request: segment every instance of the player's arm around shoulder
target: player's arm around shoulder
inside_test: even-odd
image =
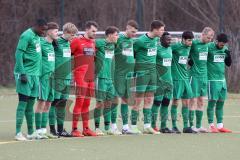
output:
[[[139,51],[144,47],[144,43],[140,38],[136,38],[133,44],[134,58],[136,55],[136,53],[137,55]]]
[[[174,54],[178,53],[176,51],[180,49],[181,43],[182,42],[175,42],[170,45],[170,46],[172,50],[172,53]]]
[[[73,39],[70,44],[71,54],[74,55],[76,55],[74,54],[78,51],[76,50],[79,50],[80,41],[79,37],[77,37]]]

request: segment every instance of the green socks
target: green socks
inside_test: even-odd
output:
[[[213,123],[214,119],[214,109],[216,102],[217,101],[208,101],[207,114],[208,118],[208,122],[209,124]]]
[[[102,109],[103,108],[95,108],[94,111],[94,116],[95,128],[99,128],[101,115]]]
[[[111,109],[111,120],[112,124],[116,124],[117,118],[117,113],[118,107],[117,109],[118,105],[119,104],[112,104]]]
[[[190,127],[194,126],[194,120],[195,110],[189,110],[189,119]]]
[[[168,116],[168,106],[164,106],[162,105],[160,109],[161,123],[161,129],[163,129],[167,127],[166,122],[167,124]]]
[[[58,107],[56,108],[57,122],[58,125],[63,125],[64,124],[65,116],[65,107]]]
[[[133,110],[132,108],[131,113],[131,124],[133,125],[137,125],[137,121],[139,116],[139,111]]]
[[[196,115],[196,128],[201,128],[202,127],[202,123],[203,111],[197,110],[195,111]]]
[[[216,110],[215,111],[216,115],[217,123],[222,123],[223,119],[223,111],[224,101],[217,101],[216,106]]]
[[[56,111],[55,106],[51,106],[50,108],[49,115],[49,125],[52,125],[50,126],[55,125],[56,121],[56,113],[55,109]]]
[[[21,127],[24,119],[25,111],[27,106],[27,102],[21,101],[19,101],[18,104],[16,112],[16,134],[20,132],[21,132]]]
[[[151,109],[147,108],[143,108],[144,122],[144,124],[150,124],[151,122]]]
[[[156,123],[157,119],[160,106],[158,106],[154,104],[153,105],[151,109],[152,114],[151,119],[151,124],[152,128],[155,128],[156,127]]]
[[[47,126],[48,119],[49,113],[47,112],[42,112],[41,126],[41,128],[46,128]]]
[[[110,126],[111,116],[111,107],[104,107],[103,112],[104,116],[104,120],[105,130],[109,130]]]
[[[121,113],[123,124],[124,125],[128,124],[128,111],[129,113],[128,109],[128,105],[126,104],[121,104]]]
[[[189,113],[189,108],[186,106],[182,106],[182,110],[183,124],[183,128],[187,128],[188,127]]]
[[[41,129],[42,113],[36,112],[35,115],[35,125],[37,130],[40,129]]]
[[[34,118],[34,114],[33,107],[35,102],[35,98],[31,98],[33,97],[29,98],[25,112],[26,119],[27,123],[28,133],[29,135],[33,134],[34,130],[33,128]]]
[[[172,105],[171,109],[171,113],[172,125],[173,128],[178,126],[176,125],[177,119],[177,106],[176,105]]]

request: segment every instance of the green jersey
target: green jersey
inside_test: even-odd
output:
[[[41,52],[40,37],[30,28],[21,34],[17,47],[16,52],[16,54],[18,54],[22,53],[22,59],[20,60],[22,64],[18,64],[20,63],[17,61],[16,62],[14,72],[16,74],[24,74],[40,76],[41,61],[42,57]]]
[[[66,40],[64,38],[60,37],[57,41],[58,43],[58,47],[55,51],[55,78],[60,79],[71,79],[71,56],[70,43]]]
[[[208,44],[206,43],[204,43],[199,40],[194,40],[192,46],[191,45],[190,55],[190,59],[192,59],[194,63],[192,67],[190,69],[190,75],[196,77],[207,77],[207,66],[208,48]]]
[[[219,49],[217,48],[215,43],[213,42],[209,44],[208,57],[207,63],[208,75],[208,80],[224,80],[225,78],[225,62],[224,62],[226,55],[225,51],[227,48],[226,46],[221,49]]]
[[[135,70],[137,71],[140,70],[155,70],[156,68],[155,66],[156,62],[157,50],[157,46],[158,38],[151,38],[146,35],[148,34],[144,34],[137,39],[136,40],[134,44],[134,50],[136,62]]]
[[[164,47],[160,44],[159,43],[157,50],[157,58],[156,62],[158,66],[159,65],[163,67],[167,68],[167,72],[162,76],[160,77],[164,80],[169,81],[167,82],[172,82],[171,65],[172,67],[172,48],[170,47],[166,48]]]
[[[112,79],[113,77],[112,78],[114,71],[114,65],[113,60],[114,56],[115,44],[113,43],[109,43],[105,40],[107,39],[97,39],[96,42],[96,51],[97,51],[96,55],[97,59],[96,58],[96,63],[100,63],[97,61],[101,61],[101,65],[96,65],[96,67],[101,67],[97,69],[101,71],[97,74],[98,79],[99,78]]]
[[[116,74],[122,74],[126,75],[127,73],[135,71],[134,70],[134,66],[135,62],[133,48],[133,39],[131,38],[126,37],[126,35],[122,34],[121,33],[118,39],[115,51],[115,70]]]
[[[47,41],[43,38],[41,38],[41,42],[42,56],[42,66],[41,75],[44,76],[46,74],[50,74],[54,72],[55,66],[55,57],[54,48],[52,44],[53,43],[51,43]]]
[[[178,43],[176,43],[171,46],[172,48],[173,58],[171,72],[172,70],[172,76],[173,80],[185,80],[189,79],[189,72],[187,62],[188,64],[188,59],[190,51],[191,48],[187,46],[180,42]]]

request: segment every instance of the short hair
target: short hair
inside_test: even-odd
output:
[[[69,22],[63,25],[63,33],[66,33],[77,34],[78,30],[77,28],[73,23]]]
[[[98,26],[97,22],[93,21],[87,21],[85,24],[85,29],[88,29],[92,27],[90,26],[93,26],[97,28],[99,28],[99,24]]]
[[[170,35],[170,33],[166,31],[162,34],[162,38],[163,37]]]
[[[119,29],[117,27],[113,26],[108,26],[110,27],[107,27],[105,31],[105,35],[108,36],[109,34],[113,34],[117,32],[118,33],[119,33]]]
[[[226,34],[222,33],[221,33],[217,35],[217,41],[220,42],[227,43],[228,41],[228,36]]]
[[[135,28],[136,29],[138,29],[139,28],[138,23],[134,20],[130,20],[127,22],[127,26],[128,25]]]
[[[165,37],[166,36],[170,36],[170,33],[165,31],[160,38],[161,42]]]
[[[49,22],[47,23],[48,29],[48,30],[53,29],[59,29],[59,25],[57,23],[53,22]]]
[[[47,23],[45,19],[39,18],[41,19],[37,19],[35,22],[35,26],[40,26],[38,27],[47,26]]]
[[[154,29],[158,29],[165,26],[165,24],[161,21],[159,20],[155,20],[151,22],[150,30],[153,31]]]
[[[210,32],[214,32],[214,30],[213,29],[209,27],[205,27],[202,31],[202,34],[208,34]]]
[[[193,39],[194,37],[194,35],[192,31],[184,31],[182,34],[182,39]]]

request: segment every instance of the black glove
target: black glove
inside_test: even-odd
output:
[[[26,84],[28,81],[26,74],[21,74],[19,78],[21,82],[22,83]]]
[[[189,59],[188,61],[188,65],[192,67],[194,63],[192,59]]]
[[[227,66],[229,66],[227,67],[231,66],[232,63],[231,52],[228,50],[223,51],[226,53],[226,57],[224,61],[226,65]]]

